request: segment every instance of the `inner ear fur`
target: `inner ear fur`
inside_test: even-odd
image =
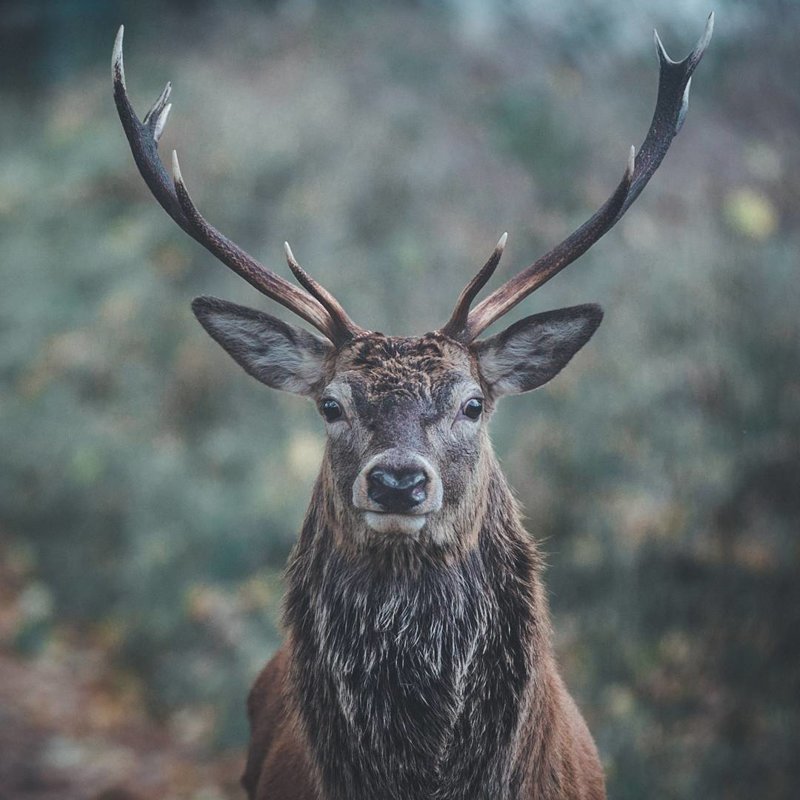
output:
[[[199,322],[213,339],[248,373],[267,386],[301,395],[311,395],[323,379],[326,358],[333,350],[332,344],[309,332],[263,312],[212,297],[198,297],[192,303],[192,309]]]
[[[515,323],[497,335],[474,343],[472,348],[478,360],[480,372],[495,397],[530,391],[548,382],[560,372],[583,345],[590,339],[602,320],[603,312],[598,304],[584,304],[529,316]]]

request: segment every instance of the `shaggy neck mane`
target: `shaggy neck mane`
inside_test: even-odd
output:
[[[487,510],[482,517],[477,546],[464,553],[442,553],[410,540],[352,553],[338,549],[322,482],[318,485],[298,544],[289,566],[286,619],[292,651],[291,689],[295,692],[326,800],[424,799],[459,800],[482,798],[517,800],[526,782],[532,743],[520,739],[532,718],[546,714],[549,690],[540,668],[550,661],[549,620],[539,581],[539,559],[532,541],[520,526],[514,502],[498,468],[489,477]]]

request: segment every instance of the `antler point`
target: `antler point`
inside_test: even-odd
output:
[[[125,80],[123,58],[123,47],[124,25],[121,24],[116,35],[112,55],[112,78],[121,82],[124,89],[125,87]]]
[[[654,41],[659,59],[668,62],[672,61],[671,60],[667,53],[665,48],[659,35],[657,29],[654,28],[653,32],[654,36]]]
[[[184,184],[176,150],[172,150],[172,166],[173,178],[175,183],[183,185]]]
[[[284,241],[284,249],[287,260],[290,264],[297,263],[291,248],[288,241]]]
[[[155,128],[153,134],[154,140],[157,145],[165,127],[171,110],[172,104],[170,103],[165,106],[157,118]]]
[[[626,177],[630,180],[633,174],[635,167],[635,146],[631,144],[628,160],[626,172]]]
[[[497,244],[497,249],[504,249],[508,238],[508,232],[504,232],[500,238]]]
[[[713,33],[715,16],[713,11],[709,13],[704,31],[699,40],[694,50],[694,54],[701,56],[707,47],[711,39]]]

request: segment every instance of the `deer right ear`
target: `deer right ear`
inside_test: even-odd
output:
[[[474,343],[473,348],[477,356],[481,373],[495,397],[525,392],[535,389],[552,379],[590,338],[601,322],[604,313],[597,304],[586,304],[542,313],[524,318],[497,335]]]
[[[192,309],[198,320],[212,338],[222,346],[244,370],[268,387],[309,396],[323,379],[325,358],[334,350],[332,345],[314,334],[259,311],[211,297],[198,297],[192,303]]]

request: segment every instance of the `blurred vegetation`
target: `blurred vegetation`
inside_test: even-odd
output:
[[[282,268],[283,239],[364,325],[397,333],[428,330],[445,320],[456,295],[504,229],[511,231],[504,276],[575,228],[615,186],[630,143],[640,143],[652,109],[658,72],[649,33],[655,23],[673,57],[682,57],[702,30],[708,3],[689,0],[673,8],[654,2],[446,2],[94,3],[6,3],[0,23],[0,231],[4,279],[0,303],[0,682],[21,662],[64,685],[81,675],[87,652],[101,664],[104,703],[151,720],[197,752],[240,747],[246,739],[243,699],[254,674],[279,642],[281,571],[303,514],[319,459],[322,431],[312,406],[259,388],[208,339],[188,312],[191,296],[207,292],[264,308],[261,298],[182,234],[151,199],[135,170],[112,105],[107,64],[117,23],[125,21],[128,88],[141,114],[171,78],[175,104],[161,150],[177,147],[192,196],[212,221],[264,261]],[[493,421],[495,443],[549,559],[548,579],[562,664],[601,748],[613,798],[795,798],[800,715],[800,283],[798,273],[800,94],[798,87],[800,9],[793,2],[718,0],[715,40],[694,81],[687,125],[640,202],[607,238],[519,313],[596,300],[606,307],[605,324],[568,371],[541,392],[506,402]],[[33,786],[53,763],[53,731],[44,733],[21,757]],[[214,789],[174,783],[155,797],[234,797],[224,781]],[[0,754],[0,797],[13,778]],[[34,717],[4,713],[20,726]]]

